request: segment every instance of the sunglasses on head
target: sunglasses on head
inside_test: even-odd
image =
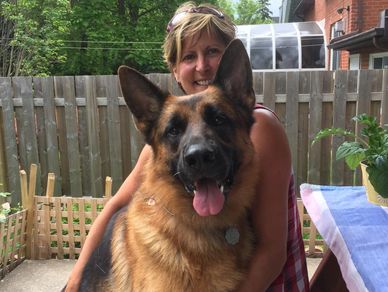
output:
[[[194,7],[184,11],[180,12],[173,16],[171,20],[169,22],[166,29],[168,33],[172,31],[176,24],[188,13],[190,13],[211,14],[216,16],[221,19],[224,18],[224,14],[221,12],[213,8],[209,7]]]

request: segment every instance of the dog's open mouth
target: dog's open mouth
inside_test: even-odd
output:
[[[225,196],[223,192],[224,190],[224,186],[219,184],[216,180],[207,178],[203,178],[195,182],[195,188],[194,193],[193,206],[198,215],[202,216],[217,215],[223,208],[225,200]]]

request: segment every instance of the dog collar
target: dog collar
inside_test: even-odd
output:
[[[240,234],[237,228],[235,227],[230,227],[226,230],[225,234],[225,238],[228,244],[232,245],[236,245],[239,241],[240,237]]]

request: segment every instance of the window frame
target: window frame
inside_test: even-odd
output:
[[[388,59],[388,52],[382,52],[378,53],[371,53],[369,56],[369,69],[375,69],[374,66],[374,59],[378,58],[382,58],[387,57]],[[386,68],[381,68],[384,69],[388,69],[388,67]]]

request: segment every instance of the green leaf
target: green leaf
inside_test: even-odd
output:
[[[7,192],[0,192],[0,197],[6,198],[7,197],[11,195],[11,193]]]
[[[7,218],[5,214],[1,213],[0,214],[0,223],[5,223]]]
[[[316,134],[316,135],[313,141],[312,140],[312,144],[316,143],[319,140],[326,137],[335,135],[344,136],[350,136],[355,137],[355,135],[353,132],[349,131],[339,128],[326,128],[321,130]]]
[[[379,166],[371,165],[367,166],[367,171],[369,175],[369,179],[375,190],[380,195],[385,198],[388,198],[388,160],[386,160],[384,164]]]
[[[346,163],[351,170],[355,170],[359,165],[365,158],[365,154],[360,152],[361,153],[356,153],[352,155],[346,157],[345,160]]]
[[[350,169],[355,170],[353,169],[357,168],[361,161],[365,160],[365,150],[366,149],[362,148],[362,145],[356,142],[350,142],[346,141],[338,147],[336,154],[336,158],[337,160],[345,158],[345,162],[346,162]]]

